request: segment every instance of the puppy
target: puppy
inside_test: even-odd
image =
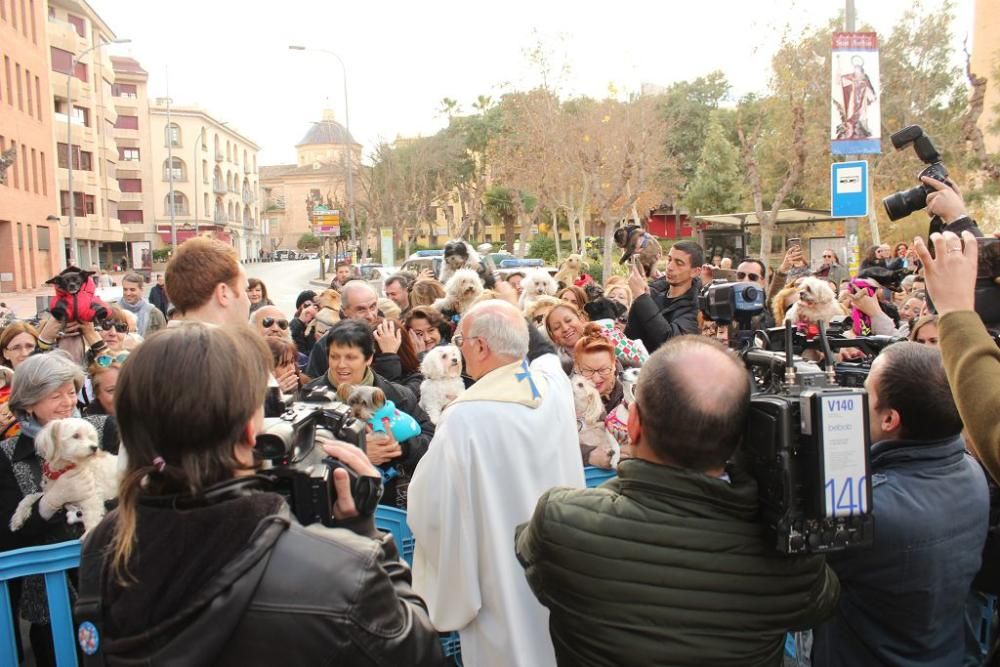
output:
[[[336,393],[339,399],[349,407],[354,417],[360,421],[369,422],[374,416],[386,403],[385,393],[379,388],[360,385],[353,385],[345,383],[339,386]]]
[[[522,291],[519,301],[522,311],[527,311],[533,302],[542,296],[555,296],[558,289],[558,285],[555,279],[544,269],[532,269],[527,271],[525,276],[521,283]]]
[[[477,251],[469,244],[462,240],[454,240],[445,244],[444,255],[439,278],[440,282],[445,283],[458,271],[464,269],[474,270],[478,274],[481,281],[486,288],[494,288],[495,280],[491,270],[486,267]]]
[[[631,224],[620,228],[614,232],[614,240],[616,245],[624,250],[619,264],[626,264],[634,255],[638,254],[640,264],[648,278],[652,275],[662,254],[662,249],[656,237],[646,231],[638,225]]]
[[[794,324],[803,323],[816,325],[821,320],[827,323],[836,318],[842,317],[846,314],[838,302],[832,289],[826,281],[813,277],[806,277],[799,283],[799,299],[787,312],[786,319]]]
[[[420,404],[434,424],[438,423],[443,409],[458,397],[465,389],[464,383],[461,377],[462,369],[462,358],[459,349],[452,345],[434,347],[427,352],[421,364],[421,371],[425,378],[420,387]]]
[[[573,285],[581,276],[584,264],[582,256],[575,253],[569,255],[560,266],[559,270],[554,277],[558,284],[565,286]]]
[[[88,421],[76,417],[53,421],[46,425],[35,438],[36,451],[44,461],[42,468],[42,492],[27,495],[19,504],[10,521],[11,531],[18,530],[30,516],[35,502],[46,492],[61,484],[70,484],[84,477],[91,477],[97,493],[74,504],[66,504],[67,522],[71,525],[82,521],[85,535],[100,522],[105,513],[105,501],[113,499],[117,496],[119,479],[117,457],[100,449],[97,431]]]
[[[611,469],[616,468],[621,456],[620,446],[615,438],[607,431],[604,421],[604,408],[599,392],[588,380],[579,375],[573,375],[571,381],[578,428],[579,444],[584,465],[591,465],[590,461],[591,453],[600,448],[607,453]]]
[[[326,308],[339,313],[342,303],[341,293],[333,289],[327,289],[317,295],[314,301],[321,309]]]
[[[478,274],[473,269],[458,269],[449,279],[445,286],[446,296],[436,300],[431,306],[443,313],[455,313],[459,315],[463,314],[483,291],[483,286]]]

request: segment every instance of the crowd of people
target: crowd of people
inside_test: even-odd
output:
[[[797,633],[798,657],[819,665],[984,665],[980,621],[994,591],[989,584],[992,479],[1000,479],[1000,351],[975,312],[976,244],[960,196],[939,188],[927,203],[950,230],[933,236],[934,258],[922,240],[874,248],[859,274],[851,276],[834,250],[824,250],[817,269],[793,243],[773,271],[757,258],[707,257],[694,241],[674,242],[652,276],[638,263],[599,284],[584,273],[567,285],[520,269],[484,282],[482,267],[452,266],[448,278],[400,273],[386,279],[382,295],[341,262],[328,290],[302,290],[291,313],[273,304],[262,281],[248,278],[231,247],[203,237],[182,243],[147,294],[140,274],[125,275],[122,298],[100,322],[6,321],[0,333],[0,515],[0,550],[59,542],[84,534],[72,510],[95,493],[94,483],[72,465],[56,471],[36,444],[60,420],[83,418],[96,434],[94,449],[118,456],[118,497],[84,543],[80,575],[73,585],[78,615],[101,631],[101,654],[109,665],[171,661],[187,664],[297,664],[335,658],[344,664],[442,665],[438,633],[460,631],[464,665],[781,664],[788,633]],[[870,361],[867,379],[875,536],[872,548],[787,558],[775,550],[762,523],[757,480],[733,462],[747,425],[752,383],[737,353],[741,328],[766,329],[789,320],[808,335],[815,313],[844,317],[843,335],[899,338]],[[253,474],[262,467],[253,448],[275,388],[284,406],[319,392],[336,393],[367,426],[362,449],[339,441],[319,441],[342,466],[330,474],[336,494],[332,529],[298,526],[284,499]],[[742,323],[712,321],[698,303],[702,289],[719,275],[755,285],[767,295],[766,306]],[[379,479],[382,504],[404,511],[415,541],[411,573],[394,542],[353,502],[352,478]],[[36,665],[55,664],[42,578],[28,576],[11,586],[13,605],[25,623]],[[616,476],[598,488],[584,488],[585,466],[615,470]],[[857,359],[862,351],[843,348],[842,359]],[[879,269],[901,278],[897,287]]]

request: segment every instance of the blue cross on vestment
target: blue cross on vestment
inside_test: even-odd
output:
[[[536,386],[531,376],[528,364],[527,359],[523,359],[521,367],[523,369],[523,373],[518,373],[514,376],[519,382],[523,382],[526,378],[528,380],[532,393],[532,399],[540,399],[541,395]]]

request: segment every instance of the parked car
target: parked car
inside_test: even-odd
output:
[[[304,252],[298,254],[298,259],[319,259],[319,252]]]
[[[295,250],[287,249],[281,249],[274,252],[274,257],[275,261],[280,261],[293,260],[298,259],[298,254]]]

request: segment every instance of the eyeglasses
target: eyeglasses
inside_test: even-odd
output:
[[[482,337],[474,336],[466,337],[460,334],[459,334],[452,337],[452,344],[460,348],[466,340],[478,339]]]
[[[824,254],[822,255],[823,259],[832,259],[835,257],[831,254]]]
[[[128,330],[128,324],[123,322],[109,321],[105,321],[98,330],[105,331],[109,331],[113,329],[120,333],[126,333]]]
[[[289,325],[288,320],[284,319],[278,319],[271,317],[266,317],[262,319],[262,325],[265,329],[270,327],[276,324],[282,330],[287,329]]]
[[[585,378],[592,378],[595,374],[603,378],[610,376],[614,369],[611,367],[607,367],[599,369],[590,369],[581,367],[576,370]]]
[[[114,363],[122,364],[129,356],[129,351],[123,351],[113,355],[106,353],[100,355],[96,357],[95,361],[98,366],[102,368],[108,368]]]
[[[34,352],[37,348],[36,344],[32,343],[30,344],[26,343],[19,345],[15,345],[7,347],[6,350],[12,352]]]
[[[746,280],[748,279],[752,282],[758,282],[761,278],[760,274],[755,273],[737,272],[736,275],[738,280]]]

